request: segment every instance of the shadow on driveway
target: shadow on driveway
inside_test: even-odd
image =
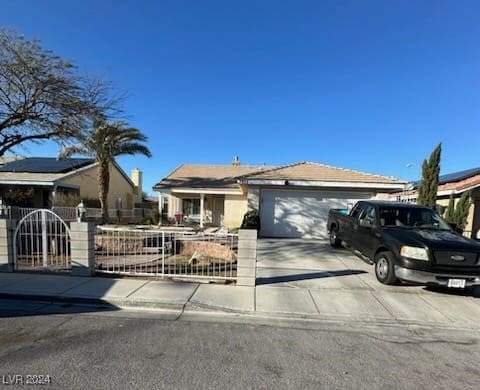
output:
[[[340,270],[336,271],[326,271],[306,273],[285,275],[268,277],[261,277],[256,279],[256,284],[259,285],[273,284],[278,283],[298,281],[334,277],[363,274],[368,272],[362,270]]]

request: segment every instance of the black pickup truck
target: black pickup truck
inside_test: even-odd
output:
[[[381,201],[359,201],[348,214],[346,210],[330,209],[327,228],[329,233],[330,243],[333,247],[339,247],[342,242],[360,253],[375,264],[375,273],[378,280],[385,284],[394,284],[399,280],[422,285],[438,285],[456,288],[463,288],[480,284],[480,243],[459,234],[433,210],[419,205]]]

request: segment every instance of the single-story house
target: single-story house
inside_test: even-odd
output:
[[[168,196],[168,217],[181,217],[199,221],[200,225],[207,223],[218,226],[222,225],[231,228],[239,227],[246,212],[255,208],[259,211],[261,226],[260,235],[266,237],[327,237],[326,226],[329,208],[348,208],[358,200],[379,197],[388,197],[388,193],[397,192],[403,189],[406,182],[393,178],[310,162],[302,162],[279,167],[253,166],[241,166],[237,159],[232,165],[198,165],[184,164],[180,166],[152,188],[159,193],[160,204],[163,204],[163,198]]]
[[[470,191],[472,204],[471,204],[464,233],[472,238],[477,238],[477,233],[480,228],[480,167],[455,172],[439,176],[439,184],[437,192],[437,204],[442,207],[445,212],[452,194],[457,202],[465,191]],[[399,192],[391,195],[391,199],[401,201],[416,203],[418,195],[417,191],[418,183],[413,183],[408,191]]]
[[[98,198],[97,169],[98,163],[91,159],[79,158],[60,160],[48,157],[32,157],[28,158],[5,158],[0,161],[0,197],[3,203],[16,205],[20,200],[23,207],[51,207],[57,205],[66,205],[62,203],[68,198],[75,199]],[[141,201],[142,193],[142,172],[136,169],[132,171],[132,178],[129,177],[117,163],[113,162],[110,166],[110,189],[108,199],[108,206],[112,209],[118,208],[131,209],[135,203]]]

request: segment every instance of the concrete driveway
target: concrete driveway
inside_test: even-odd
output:
[[[480,291],[430,289],[420,286],[401,285],[397,286],[384,286],[376,280],[373,266],[366,263],[346,249],[332,249],[326,241],[294,239],[260,239],[257,245],[257,273],[256,306],[257,311],[271,311],[352,318],[370,318],[374,320],[394,320],[413,322],[431,322],[461,326],[480,324]]]

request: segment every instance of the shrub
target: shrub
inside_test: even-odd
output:
[[[58,192],[52,200],[52,206],[61,207],[76,207],[82,200],[85,208],[101,208],[99,198],[81,197],[78,193],[62,192]]]
[[[101,204],[99,199],[97,198],[92,198],[86,197],[82,199],[85,206],[85,207],[90,208],[101,208]]]
[[[146,220],[145,223],[148,224],[154,225],[158,225],[158,224],[160,220],[160,214],[158,208],[153,208],[150,215]]]
[[[52,206],[61,207],[76,207],[80,201],[80,198],[78,193],[65,192],[57,192],[57,194],[51,198]]]
[[[471,196],[470,191],[465,191],[461,196],[456,205],[453,195],[451,195],[447,209],[445,213],[445,220],[450,223],[456,225],[459,230],[463,231],[467,225],[467,221],[470,207],[471,203]]]
[[[249,211],[244,215],[241,227],[241,229],[253,229],[260,230],[260,219],[259,215],[258,210],[254,209]]]

